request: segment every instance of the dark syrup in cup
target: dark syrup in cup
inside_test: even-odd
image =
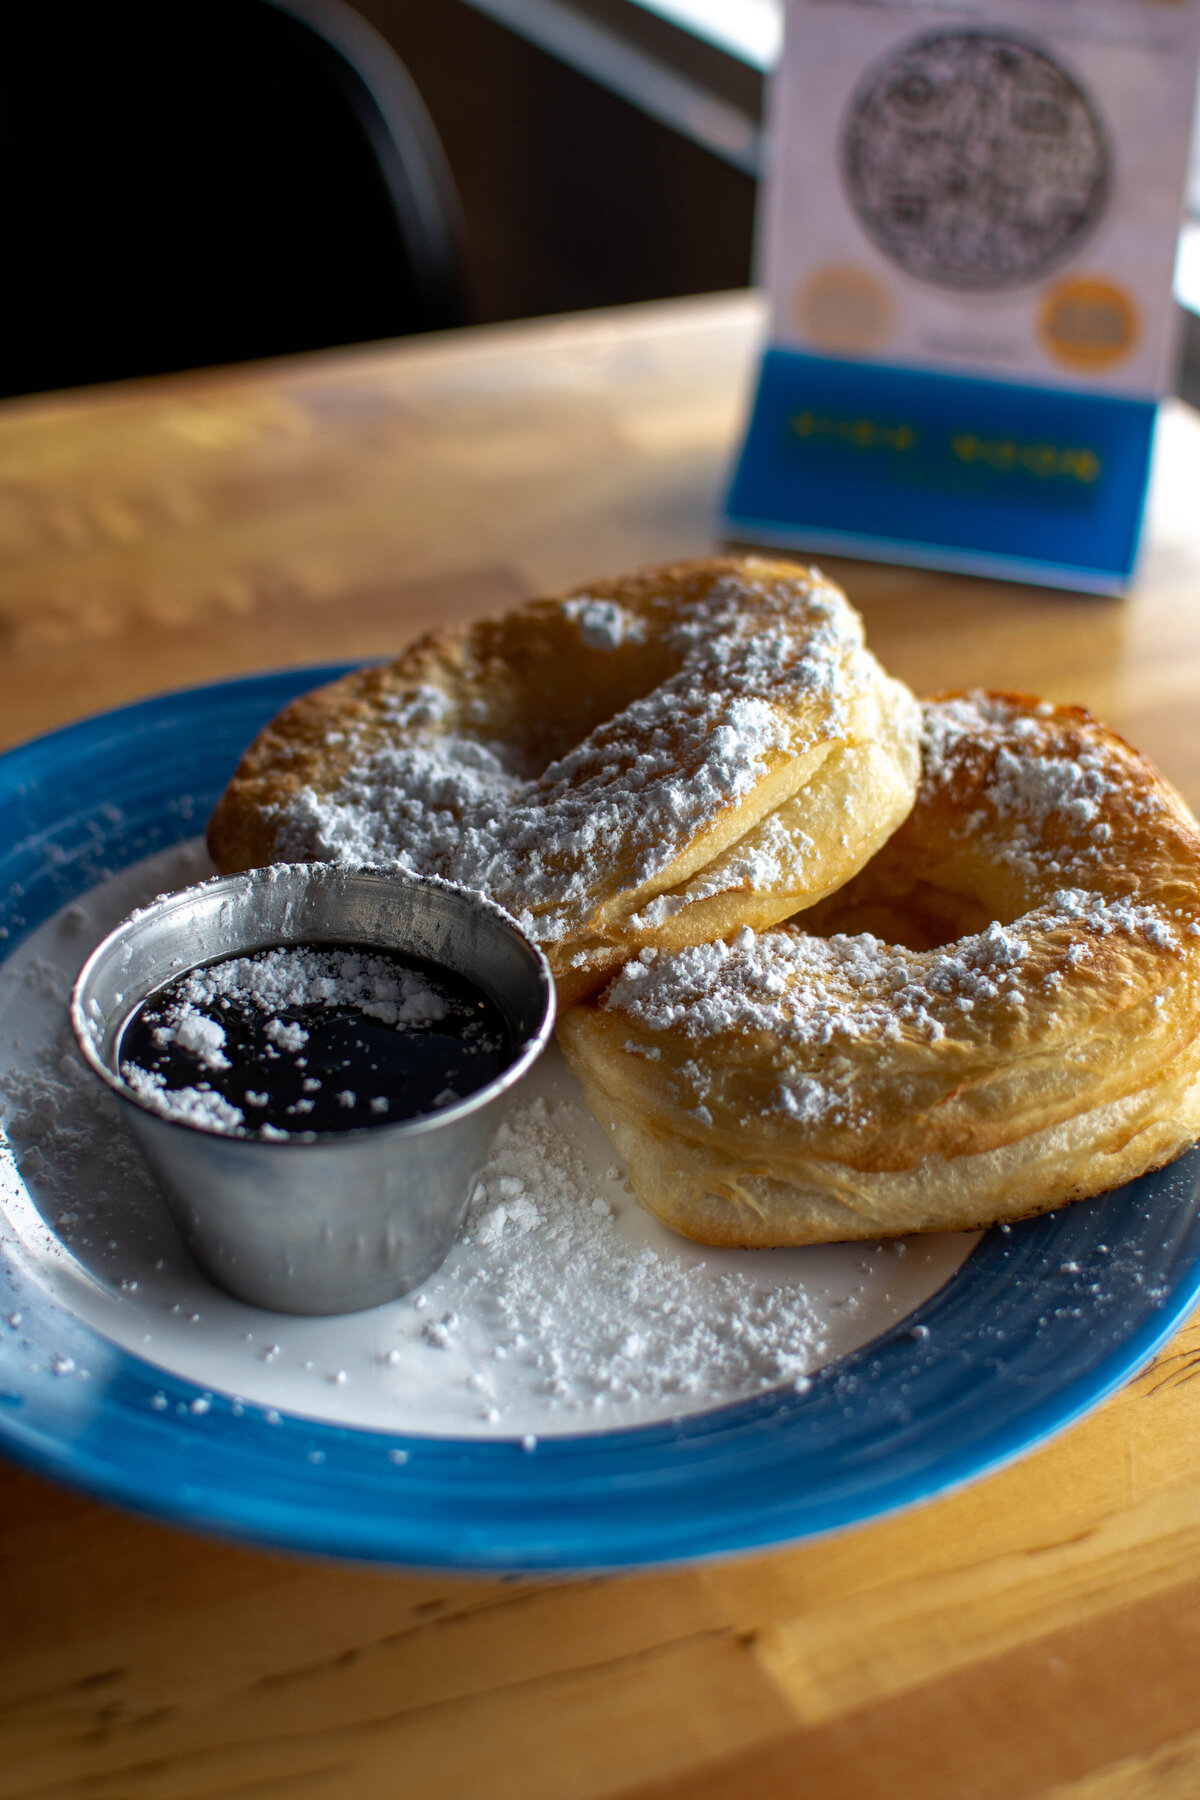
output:
[[[502,1010],[479,985],[448,967],[381,948],[348,942],[279,946],[202,965],[171,980],[142,1002],[123,1027],[117,1055],[121,1075],[139,1098],[163,1115],[238,1136],[305,1140],[332,1133],[344,1133],[436,1112],[492,1082],[515,1057],[514,1033]]]

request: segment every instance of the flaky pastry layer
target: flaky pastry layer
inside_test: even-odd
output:
[[[839,887],[869,859],[912,806],[918,773],[919,709],[906,688],[887,677],[863,644],[861,621],[833,583],[790,562],[724,558],[654,570],[518,608],[501,619],[431,634],[387,667],[360,670],[291,704],[250,745],[209,823],[209,849],[223,873],[281,860],[339,860],[405,867],[479,888],[510,911],[547,952],[565,1002],[592,989],[639,949],[704,942],[748,924],[760,930]]]
[[[1200,1134],[1200,831],[1179,797],[1134,750],[1081,712],[1010,696],[968,694],[926,705],[923,778],[914,811],[873,860],[844,888],[777,930],[633,961],[596,1001],[566,1011],[558,1035],[591,1105],[628,1161],[631,1183],[650,1212],[701,1242],[766,1246],[976,1227],[1031,1214],[1102,1191],[1169,1160]]]

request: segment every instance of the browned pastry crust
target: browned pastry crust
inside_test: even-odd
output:
[[[640,948],[702,942],[748,924],[762,929],[843,884],[883,842],[913,804],[918,768],[919,709],[906,688],[887,677],[863,646],[861,622],[838,589],[810,568],[750,557],[673,565],[520,607],[503,618],[426,636],[389,666],[360,670],[291,704],[250,745],[209,823],[208,846],[223,873],[285,859],[390,862],[478,887],[508,909],[545,948],[565,999],[590,990]]]
[[[1200,831],[1179,797],[1138,753],[1083,712],[1013,695],[947,696],[926,706],[924,774],[914,811],[867,867],[840,891],[777,930],[633,962],[596,1001],[567,1010],[559,1037],[591,1105],[628,1161],[632,1184],[648,1209],[680,1232],[711,1244],[778,1245],[985,1226],[1098,1193],[1166,1162],[1200,1134]]]

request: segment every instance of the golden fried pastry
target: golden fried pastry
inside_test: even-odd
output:
[[[838,589],[814,571],[781,561],[724,559],[652,570],[422,639],[390,666],[362,669],[289,705],[248,749],[209,823],[208,846],[223,873],[282,860],[341,860],[395,865],[477,887],[509,910],[548,953],[564,1001],[586,991],[644,946],[675,948],[750,926],[767,927],[843,884],[885,840],[913,804],[919,767],[919,709],[906,688],[887,677],[863,645],[861,622]]]
[[[596,1001],[565,1012],[559,1038],[591,1106],[628,1162],[631,1183],[649,1211],[686,1236],[720,1245],[771,1246],[984,1226],[1096,1194],[1168,1161],[1200,1134],[1200,830],[1180,799],[1141,756],[1083,712],[1012,696],[973,694],[930,702],[925,710],[923,777],[914,811],[871,863],[834,896],[777,930],[664,954],[651,949],[629,964]]]

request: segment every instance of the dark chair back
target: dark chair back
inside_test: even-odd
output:
[[[463,317],[455,198],[433,127],[400,63],[376,32],[337,0],[27,0],[8,15],[0,42],[0,155],[10,178],[0,217],[8,267],[0,297],[0,393],[11,394],[248,359],[452,326]]]

